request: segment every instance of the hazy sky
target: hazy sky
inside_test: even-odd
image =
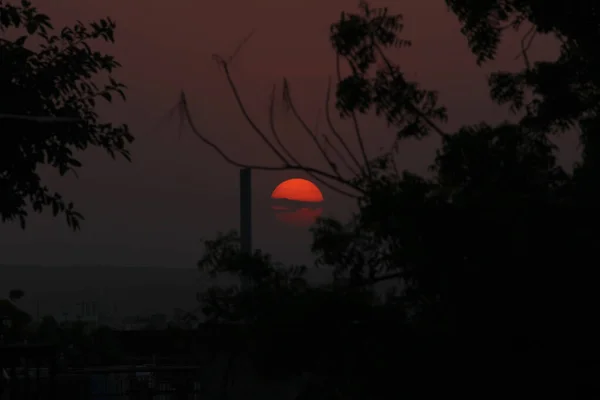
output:
[[[238,226],[238,172],[187,132],[178,140],[178,121],[165,122],[166,113],[176,104],[180,90],[185,89],[196,123],[207,135],[226,148],[233,157],[252,163],[276,163],[274,157],[254,135],[237,108],[222,73],[211,58],[212,53],[230,54],[243,37],[256,28],[256,33],[232,66],[232,73],[255,120],[265,128],[270,87],[286,76],[290,81],[297,107],[312,125],[323,105],[327,78],[333,71],[333,56],[328,40],[329,25],[344,11],[356,11],[356,0],[288,0],[235,0],[208,1],[38,0],[35,5],[52,17],[55,26],[107,16],[117,21],[116,46],[105,46],[124,66],[117,76],[129,86],[128,103],[102,108],[102,117],[115,122],[128,122],[137,139],[132,149],[134,162],[115,161],[95,150],[85,153],[79,179],[48,177],[52,187],[74,201],[86,218],[81,232],[72,233],[63,220],[44,215],[31,218],[26,232],[15,225],[0,226],[0,263],[151,265],[192,267],[201,254],[200,240]],[[449,109],[448,131],[463,124],[505,119],[508,112],[490,102],[485,79],[490,71],[520,68],[518,36],[508,37],[496,63],[477,68],[454,15],[448,12],[443,0],[370,2],[404,14],[406,27],[403,37],[414,41],[412,49],[399,51],[392,57],[401,64],[408,77],[440,92],[440,99]],[[254,243],[285,261],[306,261],[310,237],[307,230],[288,228],[275,221],[269,203],[270,192],[282,180],[302,174],[257,172],[254,176]],[[323,165],[314,149],[290,116],[279,113],[278,122],[284,141],[296,150],[299,158],[318,167]],[[424,173],[438,142],[433,139],[403,145],[399,161],[401,167]],[[379,122],[363,118],[370,154],[392,139],[389,131]],[[344,217],[353,207],[348,201],[322,187],[328,206],[327,212]],[[535,58],[551,57],[556,50],[552,41],[540,38],[532,49]],[[576,142],[570,138],[561,139],[564,161],[571,163],[576,157]]]

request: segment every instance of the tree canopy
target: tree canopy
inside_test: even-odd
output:
[[[79,152],[91,147],[102,148],[113,157],[120,155],[130,159],[128,145],[134,140],[127,126],[102,122],[95,110],[95,104],[100,98],[110,102],[116,95],[125,99],[125,86],[113,77],[113,72],[121,65],[111,56],[92,49],[93,42],[99,40],[114,43],[115,22],[108,18],[86,24],[79,21],[72,26],[54,28],[49,16],[42,13],[27,0],[14,4],[0,0],[0,60],[0,91],[4,100],[0,106],[0,127],[2,134],[0,141],[0,215],[3,222],[17,219],[24,228],[30,208],[37,212],[49,209],[56,215],[62,212],[73,229],[79,228],[82,215],[59,193],[53,192],[43,180],[40,174],[43,166],[62,175],[80,169]]]
[[[462,31],[479,64],[493,60],[505,30],[521,31],[523,68],[516,72],[495,72],[489,78],[490,96],[497,104],[510,104],[514,119],[493,125],[484,121],[449,133],[444,130],[446,111],[434,92],[406,79],[401,68],[390,61],[387,54],[412,44],[402,36],[403,17],[361,2],[358,13],[344,13],[331,27],[330,41],[336,54],[335,107],[342,118],[353,122],[355,137],[341,137],[328,116],[329,136],[324,139],[339,159],[334,161],[322,150],[331,171],[319,171],[307,165],[304,172],[357,200],[357,211],[348,222],[322,218],[313,229],[313,249],[319,266],[334,269],[334,284],[314,288],[302,281],[302,267],[282,267],[260,251],[241,255],[235,234],[208,241],[200,266],[213,272],[243,275],[246,285],[211,289],[204,298],[208,319],[247,322],[260,333],[248,337],[263,338],[274,325],[311,326],[321,334],[337,325],[333,338],[356,323],[393,322],[404,331],[424,335],[497,337],[529,336],[539,341],[570,329],[588,329],[595,324],[591,316],[597,303],[590,265],[598,239],[590,207],[596,200],[594,186],[597,179],[599,80],[598,55],[594,45],[600,37],[600,14],[591,2],[555,4],[533,0],[446,1],[463,26]],[[405,138],[422,138],[433,133],[442,138],[429,178],[396,169],[395,153]],[[269,109],[271,139],[245,113],[244,103],[228,68],[233,58],[217,57],[242,111],[256,133],[275,149],[284,169],[303,169],[280,139],[274,124],[273,106]],[[375,155],[367,155],[361,142],[370,133],[358,124],[358,114],[374,113],[387,121],[397,132],[391,151]],[[359,351],[360,339],[347,344],[356,357],[351,363],[333,350],[310,353],[334,362],[333,372],[359,365],[354,378],[385,372],[390,364],[379,369]],[[569,170],[559,165],[552,137],[572,129],[580,133],[583,157]],[[553,35],[561,52],[556,60],[531,62],[527,53],[536,35]],[[405,354],[415,342],[396,347],[400,336],[381,342],[383,358]],[[329,380],[329,389],[347,387],[344,393],[321,395],[325,398],[362,398],[356,382],[347,385]],[[283,80],[284,101],[309,136],[316,137],[295,110],[289,82]],[[385,294],[373,289],[380,282],[393,283]],[[282,349],[293,341],[288,335],[273,353],[286,354]],[[359,154],[350,153],[347,140],[357,140]],[[314,374],[336,380],[331,369]],[[351,73],[342,77],[340,64],[347,64]],[[277,363],[279,371],[288,356],[283,354]],[[190,120],[194,133],[206,142],[207,138],[201,135]],[[347,176],[342,176],[340,165],[346,165]],[[270,166],[250,166],[259,169],[277,169]],[[181,102],[188,119],[187,103]]]
[[[18,300],[24,297],[25,294],[23,290],[19,289],[13,289],[9,291],[9,300],[13,301]]]
[[[325,97],[328,134],[321,138],[296,110],[291,83],[284,79],[280,87],[285,105],[325,159],[328,170],[301,164],[279,136],[274,111],[276,85],[271,94],[268,129],[263,129],[250,118],[230,70],[234,57],[215,57],[249,126],[276,155],[278,165],[246,165],[231,158],[195,126],[184,94],[179,105],[195,135],[233,165],[268,170],[299,170],[356,202],[356,211],[346,222],[322,218],[313,229],[316,264],[334,271],[332,284],[311,286],[304,277],[306,266],[283,266],[264,252],[242,253],[235,232],[206,241],[200,267],[214,274],[230,274],[241,278],[240,284],[212,288],[200,296],[208,322],[238,323],[246,331],[247,347],[263,373],[279,375],[308,374],[308,381],[301,394],[309,398],[345,398],[388,397],[390,389],[398,389],[395,371],[400,364],[405,394],[409,386],[425,397],[416,372],[457,373],[456,365],[425,356],[452,346],[442,340],[418,343],[417,337],[453,338],[526,335],[532,338],[557,337],[565,330],[587,331],[593,324],[597,298],[591,266],[598,242],[594,214],[599,151],[600,60],[595,46],[600,36],[600,15],[596,3],[580,0],[557,4],[535,0],[449,0],[445,2],[462,24],[462,31],[479,65],[494,59],[505,32],[512,30],[522,33],[522,69],[515,72],[498,71],[489,76],[490,97],[499,105],[508,104],[515,116],[497,125],[484,121],[449,132],[444,124],[448,114],[434,90],[407,79],[401,67],[390,60],[389,53],[413,44],[403,36],[403,17],[361,2],[357,12],[343,14],[331,27],[329,40],[336,55],[335,73]],[[63,175],[82,166],[74,152],[94,146],[129,158],[127,146],[133,139],[126,127],[101,123],[94,111],[95,99],[123,95],[124,86],[110,76],[106,85],[98,87],[95,78],[119,67],[113,57],[91,50],[89,42],[98,39],[112,42],[115,25],[110,18],[86,25],[79,22],[55,34],[49,18],[25,0],[17,6],[0,2],[1,33],[15,32],[15,40],[1,39],[0,84],[3,97],[13,99],[1,105],[0,178],[1,213],[3,220],[19,219],[25,225],[28,203],[38,212],[49,206],[55,214],[64,212],[71,227],[78,228],[81,215],[42,182],[38,168],[45,164]],[[397,169],[396,154],[406,138],[420,139],[435,133],[442,139],[428,177]],[[379,154],[367,154],[364,143],[370,132],[359,123],[359,116],[370,112],[382,118],[394,129],[391,148]],[[553,137],[571,129],[579,133],[583,158],[569,169],[559,165]],[[552,35],[560,49],[557,59],[532,62],[527,55],[537,35]],[[331,96],[338,115],[352,124],[352,135],[342,135],[331,120]],[[350,151],[349,141],[355,141],[359,152]],[[480,354],[473,373],[487,357]],[[382,292],[377,285],[386,282],[388,291]],[[28,47],[33,37],[42,44]]]

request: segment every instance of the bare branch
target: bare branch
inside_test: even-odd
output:
[[[325,159],[328,164],[334,173],[341,179],[343,179],[336,166],[333,162],[329,157],[320,143],[317,137],[314,133],[308,126],[299,114],[296,109],[291,96],[291,93],[288,82],[285,78],[284,80],[283,93],[285,103],[289,109],[305,131],[313,141],[321,154]]]
[[[177,102],[171,109],[164,113],[161,117],[157,119],[156,123],[154,125],[153,129],[151,129],[149,133],[152,134],[156,133],[160,128],[164,126],[164,123],[171,122],[174,116],[178,113],[181,120],[183,117],[183,113],[180,112],[181,109],[180,102]]]
[[[269,109],[269,122],[271,131],[274,138],[277,143],[293,163],[300,166],[300,163],[282,142],[278,133],[275,126],[274,110],[276,85],[273,85],[273,87],[270,98]],[[348,196],[352,196],[352,195],[332,185],[328,182],[322,179],[316,174],[312,172],[306,172],[314,179],[332,190],[336,191],[338,193]],[[339,174],[338,175],[339,178],[343,178]]]
[[[523,57],[527,70],[531,70],[531,66],[528,55],[528,51],[536,37],[537,33],[535,25],[533,25],[524,35],[521,40],[521,50],[519,54],[515,58],[515,60]]]
[[[274,118],[275,98],[276,84],[274,84],[271,93],[269,101],[269,124],[271,132],[276,142],[280,147],[287,157],[294,163],[299,164],[297,160],[293,155],[282,142],[278,133],[275,127],[275,116]]]
[[[342,162],[347,169],[355,176],[359,175],[358,174],[347,161],[343,155],[336,146],[333,146],[329,139],[326,135],[323,135],[324,140],[326,145],[332,149],[336,155]]]
[[[335,181],[351,188],[360,193],[364,193],[364,190],[358,186],[353,184],[347,180],[341,179],[335,175],[313,168],[300,165],[292,165],[286,162],[282,165],[278,166],[272,166],[258,165],[242,163],[233,159],[229,156],[216,144],[200,133],[194,122],[190,112],[186,97],[184,92],[182,92],[179,105],[184,116],[194,135],[199,138],[202,142],[210,147],[215,151],[228,163],[239,168],[249,168],[257,170],[275,171],[294,170],[298,170],[303,171],[309,174],[313,174]],[[356,198],[359,196],[334,188],[331,189],[350,197]]]
[[[253,37],[256,32],[256,30],[252,30],[238,45],[232,54],[229,58],[227,62],[231,63],[236,55],[240,52],[243,46],[246,45],[249,40]]]
[[[213,59],[222,67],[237,104],[244,117],[254,131],[274,154],[281,160],[282,165],[277,166],[252,165],[239,162],[228,156],[220,147],[199,132],[193,121],[184,91],[182,92],[179,104],[183,118],[187,121],[194,134],[204,143],[217,152],[226,162],[239,168],[249,168],[259,170],[281,171],[286,170],[300,170],[305,172],[315,179],[329,188],[341,194],[355,198],[359,196],[337,188],[323,178],[339,183],[361,193],[366,191],[348,179],[344,179],[326,153],[316,137],[297,112],[292,102],[287,81],[284,80],[284,90],[286,103],[305,130],[313,140],[333,170],[333,174],[317,169],[301,165],[283,144],[275,128],[274,119],[274,91],[271,96],[270,109],[270,127],[275,140],[280,147],[282,151],[278,149],[256,124],[249,115],[229,71],[229,64],[253,35],[254,30],[238,45],[232,56],[226,60],[217,54],[213,54]]]
[[[326,134],[320,135],[323,139],[324,144],[323,148],[327,153],[327,148],[331,148],[335,154],[342,162],[352,175],[353,176],[359,175],[353,169],[347,162],[337,147],[333,146],[333,145],[329,139]],[[318,135],[320,116],[321,116],[321,109],[319,109],[316,118],[315,125],[314,129],[315,135]]]
[[[242,101],[236,86],[231,77],[228,67],[228,63],[219,56],[214,54],[213,58],[220,63],[225,73],[228,82],[237,103],[245,118],[252,128],[259,136],[263,141],[274,153],[283,163],[287,165],[288,163],[286,159],[271,142],[255,123],[249,115]]]
[[[318,109],[317,114],[315,120],[315,124],[313,130],[315,133],[315,135],[318,135],[319,127],[320,118],[321,114],[321,109]]]
[[[327,123],[330,129],[333,134],[338,140],[357,167],[359,171],[363,168],[352,152],[343,138],[336,129],[333,124],[331,119],[330,110],[331,84],[331,78],[328,81],[328,86],[326,94],[325,114]],[[339,156],[348,167],[348,164],[339,151]],[[356,175],[357,174],[352,168],[348,168]],[[334,146],[331,147],[335,148]]]
[[[357,118],[354,110],[350,110],[350,115],[352,120],[362,156],[365,164],[364,165],[365,168],[369,177],[372,178],[372,173],[368,157],[365,148]],[[338,82],[341,82],[341,72],[340,57],[338,54],[336,57],[336,71]]]
[[[183,134],[183,130],[185,121],[185,115],[182,113],[180,113],[179,126],[178,130],[179,136],[179,138],[181,138]]]

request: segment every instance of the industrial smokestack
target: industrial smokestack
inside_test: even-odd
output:
[[[252,228],[251,224],[252,220],[252,200],[251,177],[251,168],[245,168],[240,171],[240,229],[241,251],[250,254],[252,251]]]
[[[252,229],[251,224],[252,220],[251,211],[252,190],[251,189],[251,168],[245,168],[240,171],[240,229],[241,251],[246,254],[251,254],[252,250]],[[242,288],[247,288],[250,282],[243,277],[241,281]]]

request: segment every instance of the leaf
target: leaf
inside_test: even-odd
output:
[[[110,93],[106,91],[105,92],[101,92],[100,94],[103,98],[109,102],[113,101],[112,100],[112,97]]]
[[[124,85],[111,80],[116,86],[100,94],[96,82],[119,65],[114,57],[101,51],[92,52],[90,46],[93,36],[88,27],[100,25],[76,23],[73,27],[65,26],[54,29],[49,16],[41,13],[26,0],[13,5],[0,2],[0,28],[25,26],[27,34],[20,36],[9,33],[13,46],[3,47],[2,65],[9,67],[8,73],[18,71],[3,86],[2,93],[11,97],[10,114],[21,116],[41,116],[40,120],[2,120],[4,135],[0,135],[0,184],[3,200],[0,204],[0,217],[5,221],[18,220],[24,230],[28,216],[26,210],[31,208],[38,213],[48,209],[55,215],[66,213],[67,223],[74,229],[79,229],[82,216],[71,209],[67,210],[60,194],[50,195],[45,185],[47,177],[39,175],[40,170],[49,169],[64,174],[70,170],[81,167],[78,151],[98,146],[113,156],[121,155],[128,160],[132,160],[127,146],[134,138],[125,126],[115,126],[101,122],[95,109],[95,96],[99,94],[110,102],[112,98],[110,91],[115,90],[124,98]],[[36,43],[40,47],[35,52],[25,48],[31,35],[36,35]],[[107,20],[103,23],[107,31],[114,28],[113,23]]]
[[[33,35],[38,30],[39,26],[38,24],[33,21],[27,22],[26,29],[28,33],[28,34]]]
[[[21,47],[24,46],[25,43],[28,38],[27,36],[21,36],[15,40],[15,43],[16,45]]]

